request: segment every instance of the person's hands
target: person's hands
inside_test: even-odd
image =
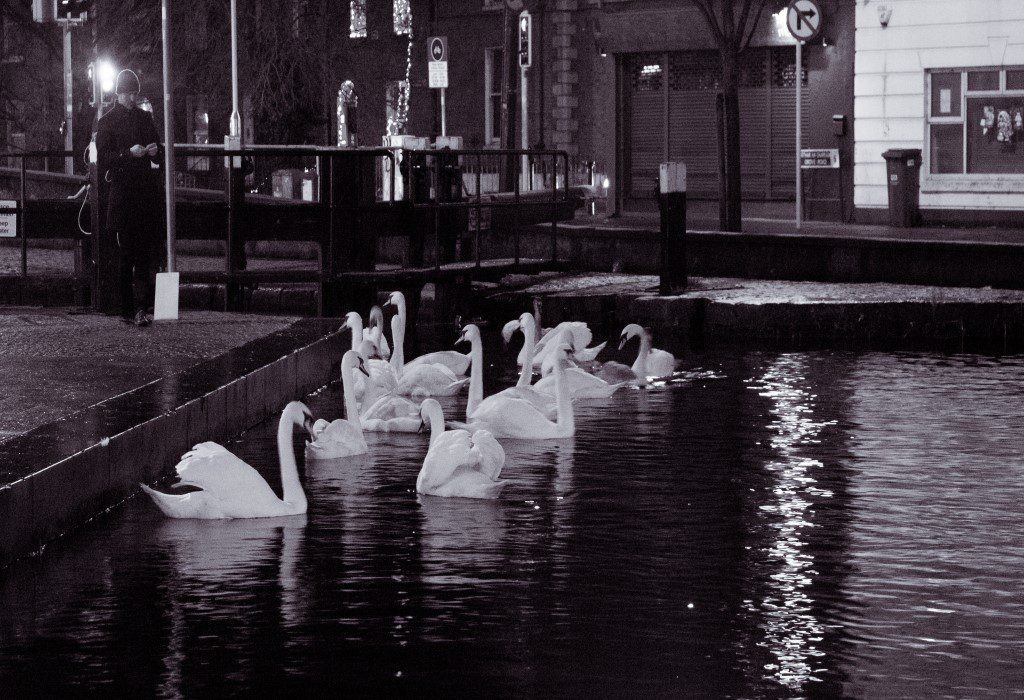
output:
[[[142,146],[137,144],[130,147],[130,153],[133,157],[140,158],[146,153],[146,149]]]
[[[158,153],[159,149],[158,144],[152,143],[147,146],[145,150],[147,155],[151,157],[155,157]]]

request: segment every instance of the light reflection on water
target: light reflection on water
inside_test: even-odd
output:
[[[508,489],[496,502],[417,496],[413,485],[426,448],[426,435],[372,435],[369,455],[302,466],[311,509],[303,518],[202,523],[165,520],[141,498],[3,573],[0,585],[0,689],[32,694],[96,691],[165,696],[250,692],[536,695],[713,695],[739,697],[821,694],[865,696],[1006,695],[1024,687],[1022,503],[1024,472],[1020,450],[1024,361],[910,355],[764,354],[694,358],[664,386],[619,392],[612,401],[580,403],[575,438],[548,442],[506,441]],[[229,445],[277,484],[273,423]],[[340,392],[333,386],[308,400],[315,413],[333,418],[340,412]],[[460,398],[443,402],[450,418],[465,407]]]

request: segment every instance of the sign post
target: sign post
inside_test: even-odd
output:
[[[446,129],[446,115],[445,92],[448,85],[448,44],[446,36],[429,37],[427,44],[428,48],[428,70],[429,88],[440,89],[441,117],[441,136],[447,136]]]
[[[802,51],[804,43],[814,40],[820,35],[823,27],[823,15],[816,0],[791,0],[787,10],[787,27],[796,41],[795,74],[796,104],[795,114],[796,122],[796,170],[796,228],[800,229],[802,225],[802,170],[801,166],[802,134],[802,82],[803,78]]]

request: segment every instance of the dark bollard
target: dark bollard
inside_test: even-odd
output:
[[[686,249],[686,167],[684,163],[661,163],[658,199],[660,215],[661,271],[659,293],[663,295],[679,294],[686,290],[687,284]]]
[[[245,270],[247,266],[245,247],[245,236],[241,224],[245,204],[244,191],[244,174],[241,169],[242,158],[225,158],[227,180],[226,180],[228,211],[226,272],[230,275]],[[242,284],[230,280],[225,287],[225,310],[234,311],[242,311],[244,304],[244,289]]]

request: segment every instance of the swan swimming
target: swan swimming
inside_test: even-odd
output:
[[[559,337],[560,332],[567,330],[571,331],[573,338],[572,343],[574,348],[580,348],[572,353],[571,357],[580,362],[592,362],[608,343],[604,342],[590,348],[586,347],[593,339],[593,334],[586,322],[576,321],[565,321],[544,332],[536,343],[534,363],[534,367],[540,367],[548,357],[547,350],[548,342]],[[519,365],[523,364],[525,352],[521,350],[517,360]]]
[[[172,518],[209,519],[278,517],[306,513],[307,500],[300,482],[292,444],[294,426],[304,427],[308,431],[312,430],[310,410],[300,402],[291,402],[284,408],[279,421],[277,438],[283,497],[279,499],[266,481],[256,470],[216,442],[200,443],[187,453],[175,467],[180,484],[201,489],[182,494],[170,494],[155,490],[144,484],[139,484],[164,514]]]
[[[425,364],[442,365],[459,377],[465,376],[470,364],[470,359],[468,355],[452,350],[446,350],[424,354],[406,363],[404,367],[414,367]],[[400,318],[403,331],[403,339],[407,321],[407,310],[405,296],[401,291],[395,291],[390,294],[385,306],[392,305],[396,307],[398,317]],[[393,332],[394,343],[396,347],[400,343],[394,336]]]
[[[637,358],[631,368],[617,362],[608,362],[603,364],[595,374],[608,382],[635,382],[647,383],[650,379],[669,376],[675,371],[676,359],[671,353],[652,347],[653,339],[651,332],[637,324],[626,325],[621,333],[619,347],[620,351],[630,338],[640,336],[640,346]]]
[[[311,433],[314,439],[306,443],[306,460],[329,459],[368,453],[368,447],[364,437],[360,421],[360,416],[352,388],[353,380],[353,371],[357,370],[366,373],[362,358],[357,352],[350,350],[344,354],[341,362],[344,406],[347,419],[337,419],[330,422],[319,418],[313,425]]]
[[[562,364],[568,361],[566,353],[572,350],[568,332],[563,330],[563,339],[556,341],[551,360],[554,366],[556,409],[557,419],[553,422],[542,411],[526,400],[510,397],[495,397],[494,401],[467,408],[467,429],[475,430],[484,429],[499,437],[526,439],[545,439],[571,437],[575,431],[574,415]],[[464,328],[460,343],[467,340],[473,344],[471,371],[471,383],[482,388],[482,353],[480,349],[479,329],[472,323]]]
[[[534,343],[536,326],[533,315],[529,312],[520,315],[518,319],[506,323],[502,330],[503,339],[507,344],[516,330],[521,330],[524,336],[524,346],[525,354],[517,384],[483,399],[482,378],[475,382],[471,376],[469,394],[467,405],[467,420],[481,406],[485,407],[504,398],[518,398],[529,402],[548,418],[554,420],[556,416],[556,403],[553,395],[540,392],[532,386]],[[478,333],[476,341],[470,338],[472,348],[470,356],[480,351],[482,363],[482,349]]]
[[[447,497],[484,498],[495,499],[508,482],[499,478],[505,459],[504,449],[487,430],[477,430],[472,435],[466,430],[446,430],[443,412],[439,403],[433,399],[426,399],[420,408],[423,427],[429,426],[430,438],[429,448],[416,481],[416,491],[422,494]]]
[[[404,364],[404,343],[405,325],[399,314],[392,318],[392,328],[394,340],[391,365],[397,376],[397,384],[394,394],[423,398],[434,396],[450,396],[456,394],[469,383],[469,378],[460,378],[446,366],[441,364],[421,364],[410,366]]]
[[[384,331],[384,318],[383,311],[380,306],[374,305],[371,309],[368,318],[368,327],[363,329],[363,338],[372,341],[378,349],[382,358],[388,360],[391,355],[391,349]]]
[[[420,408],[417,404],[402,396],[396,394],[397,380],[395,390],[382,395],[371,404],[365,402],[361,415],[361,423],[364,431],[385,432],[417,432],[420,427]],[[401,360],[401,351],[392,354],[392,363]],[[393,333],[399,321],[397,316],[392,318]],[[394,372],[394,363],[390,369]]]

